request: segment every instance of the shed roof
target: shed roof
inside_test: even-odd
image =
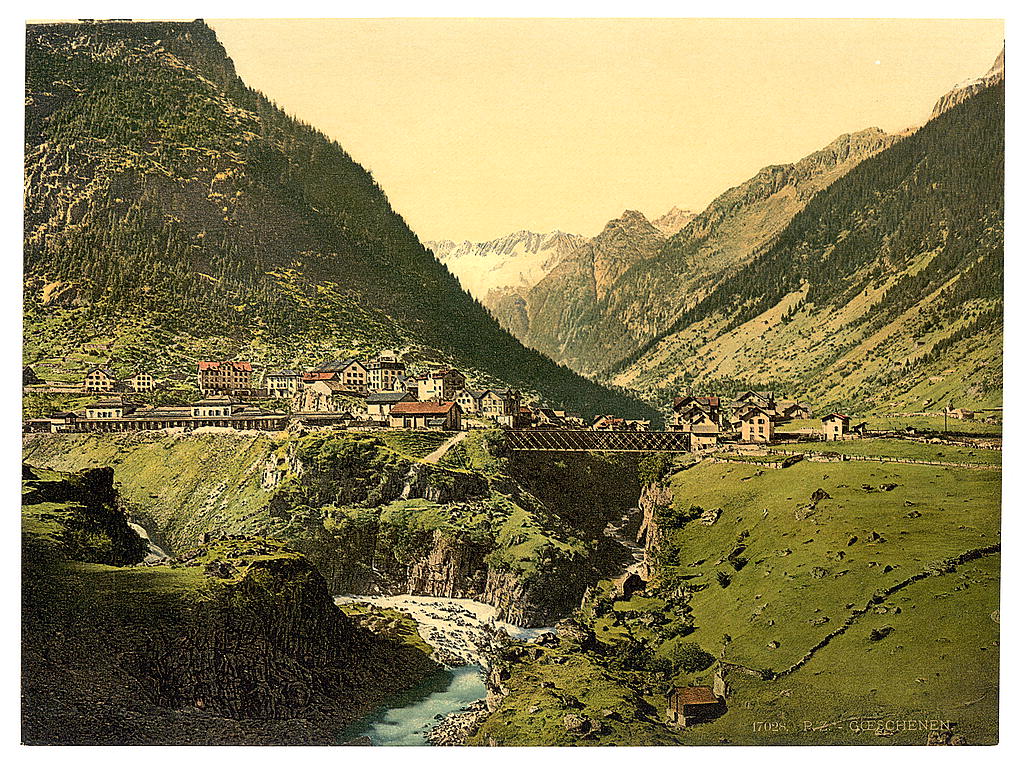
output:
[[[426,402],[401,402],[396,404],[391,411],[391,415],[444,415],[450,412],[456,405],[454,402],[437,402],[430,401]]]
[[[672,695],[681,705],[716,704],[720,702],[714,694],[713,689],[709,686],[688,686],[674,689]]]
[[[372,393],[366,396],[366,400],[367,404],[378,404],[399,403],[412,396],[407,392],[403,391],[401,392],[380,392]]]

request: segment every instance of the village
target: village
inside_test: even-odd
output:
[[[97,398],[81,406],[24,420],[25,432],[106,432],[215,429],[271,431],[325,429],[365,430],[394,429],[458,432],[470,429],[499,427],[515,430],[561,430],[609,432],[651,432],[651,422],[607,414],[586,421],[580,414],[525,401],[521,392],[507,387],[474,387],[465,374],[452,367],[437,367],[411,374],[397,352],[387,350],[367,360],[352,359],[327,360],[301,370],[289,368],[260,370],[251,361],[237,360],[197,362],[194,388],[183,390],[199,393],[198,399],[166,403],[152,402],[154,393],[181,389],[183,375],[160,378],[145,370],[118,379],[106,365],[95,366],[86,371],[79,384],[44,382],[29,365],[23,369],[23,391],[25,395],[54,393]],[[729,398],[691,393],[678,396],[666,407],[666,431],[684,436],[687,450],[706,453],[730,444],[751,446],[796,440],[842,441],[867,435],[867,422],[836,411],[816,417],[810,404],[776,397],[775,392],[748,390]],[[947,409],[947,418],[972,419],[976,414],[962,409]]]

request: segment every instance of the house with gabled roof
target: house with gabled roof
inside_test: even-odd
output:
[[[146,371],[139,370],[131,376],[118,383],[123,383],[128,391],[135,392],[152,392],[156,387],[156,379],[152,374]]]
[[[672,408],[674,414],[678,414],[683,411],[694,408],[698,408],[708,415],[710,419],[716,422],[720,422],[721,401],[718,396],[696,396],[691,393],[687,393],[686,395],[678,396],[673,399]]]
[[[312,381],[304,380],[303,388],[299,396],[300,404],[300,410],[314,412],[334,412],[358,410],[365,410],[363,401],[367,395],[364,389],[355,389],[344,383],[337,378],[327,378]]]
[[[397,353],[391,350],[384,350],[365,364],[368,378],[367,384],[370,391],[378,392],[383,391],[390,391],[393,387],[396,379],[405,375],[406,369],[405,364],[399,360]]]
[[[309,372],[315,374],[337,374],[337,379],[349,389],[366,391],[368,384],[368,373],[366,367],[359,361],[353,358],[342,360],[324,361]]]
[[[721,428],[717,420],[713,419],[698,403],[692,402],[675,414],[670,425],[670,431],[676,431],[691,434],[691,449],[696,450],[703,450],[717,447],[720,438]]]
[[[822,417],[823,440],[832,441],[842,440],[846,438],[850,431],[850,417],[842,413],[834,412]]]
[[[86,419],[120,419],[136,410],[137,405],[131,403],[126,401],[120,397],[109,397],[85,406],[84,413]]]
[[[709,686],[698,686],[674,687],[667,693],[667,712],[666,719],[669,724],[678,727],[684,728],[694,724],[711,720],[725,712],[726,708],[722,699],[716,695],[713,688]]]
[[[453,401],[457,392],[465,387],[467,378],[454,368],[445,368],[436,370],[416,377],[418,391],[417,396],[420,401],[434,400],[445,401]]]
[[[744,407],[756,406],[773,415],[776,410],[776,402],[775,393],[770,391],[761,391],[747,390],[734,398],[730,405],[735,417],[735,412]]]
[[[774,436],[774,428],[773,417],[771,413],[757,406],[749,406],[744,409],[739,421],[741,441],[753,443],[758,442],[770,442]]]
[[[415,376],[405,375],[396,377],[393,381],[389,391],[405,391],[411,393],[414,397],[418,397],[418,383]]]
[[[492,418],[512,415],[517,412],[521,402],[521,396],[518,391],[510,388],[490,389],[481,397],[480,402],[481,411],[483,415]],[[560,415],[564,418],[564,412]]]
[[[777,414],[780,418],[789,419],[808,419],[812,418],[812,411],[809,405],[793,401],[779,401],[776,407]]]
[[[461,427],[461,408],[455,401],[442,402],[428,401],[426,402],[401,402],[393,406],[389,414],[389,423],[391,427],[409,429],[424,429],[448,431],[459,431]]]
[[[410,392],[375,392],[367,395],[365,400],[368,418],[375,421],[386,422],[394,406],[400,403],[415,402],[415,398]]]
[[[283,369],[275,371],[268,372],[265,379],[265,386],[270,397],[283,399],[294,397],[302,387],[304,377],[298,371],[291,369]]]
[[[487,392],[487,390],[461,389],[455,395],[454,401],[458,403],[462,409],[464,415],[479,415],[482,413],[481,404],[481,399]]]
[[[83,384],[83,389],[88,392],[108,392],[113,390],[116,383],[116,379],[112,373],[107,369],[103,367],[95,367],[86,373]]]
[[[253,379],[253,365],[247,361],[199,361],[198,366],[198,389],[205,394],[248,394],[255,386]]]

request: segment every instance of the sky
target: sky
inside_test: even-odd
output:
[[[487,240],[523,229],[544,232],[556,229],[591,236],[628,208],[654,218],[676,206],[698,210],[766,165],[793,162],[846,133],[876,126],[893,133],[926,121],[936,100],[959,82],[986,73],[1003,44],[1003,21],[973,20],[498,19],[270,20],[209,20],[243,80],[294,116],[319,128],[373,174],[393,205],[422,239]]]

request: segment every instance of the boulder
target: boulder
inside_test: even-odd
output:
[[[592,732],[595,728],[595,723],[589,718],[577,713],[567,713],[563,719],[563,726],[568,734],[576,736],[583,736]]]

